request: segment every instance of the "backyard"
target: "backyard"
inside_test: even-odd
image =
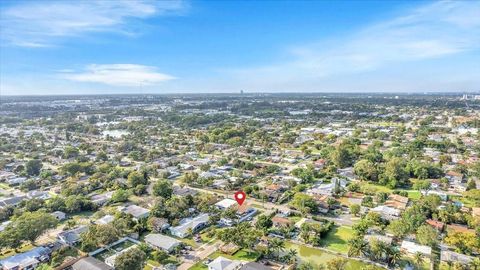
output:
[[[310,247],[296,244],[287,241],[286,245],[286,249],[293,249],[297,250],[298,254],[297,256],[303,261],[311,263],[316,266],[323,264],[331,260],[339,257],[338,255],[320,250],[315,248]],[[368,265],[368,264],[358,261],[349,259],[347,264],[345,270],[357,270]]]
[[[352,236],[353,235],[353,231],[351,227],[343,226],[337,227],[339,226],[335,226],[327,235],[325,239],[323,239],[322,243],[324,248],[326,248],[335,252],[345,253],[345,255],[348,251],[348,242]]]

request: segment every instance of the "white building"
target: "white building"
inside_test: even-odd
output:
[[[221,210],[225,210],[236,205],[238,203],[234,200],[230,199],[227,198],[220,201],[215,204],[216,207]]]
[[[426,256],[430,256],[431,254],[431,247],[418,244],[410,241],[404,240],[401,245],[401,249],[409,254],[413,255],[417,253],[420,253]]]
[[[194,218],[189,218],[181,220],[179,225],[175,227],[170,227],[170,231],[173,235],[178,237],[183,238],[187,237],[190,233],[194,233],[204,228],[207,224],[209,219],[209,215],[207,214],[202,214]]]
[[[181,242],[177,240],[176,239],[165,235],[159,234],[148,234],[145,238],[145,242],[149,245],[154,248],[163,250],[169,253],[179,246],[180,246]]]

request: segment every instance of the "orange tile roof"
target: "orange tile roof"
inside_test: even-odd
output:
[[[435,220],[430,219],[426,220],[426,223],[438,229],[442,229],[444,227],[444,223],[436,220]]]

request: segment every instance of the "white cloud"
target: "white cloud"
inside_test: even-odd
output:
[[[364,27],[348,36],[331,40],[301,45],[290,49],[291,60],[282,63],[262,66],[227,70],[230,75],[248,88],[259,90],[278,89],[295,90],[296,85],[310,85],[307,91],[316,89],[321,82],[332,77],[356,74],[384,69],[393,65],[409,63],[439,58],[480,49],[480,1],[442,1],[427,4],[407,11],[402,15]]]
[[[93,32],[115,32],[123,34],[134,34],[125,27],[126,20],[145,18],[160,15],[175,14],[184,11],[188,6],[182,1],[128,0],[120,0],[104,1],[100,0],[88,1],[66,1],[28,1],[2,8],[0,12],[0,26],[2,30],[1,39],[4,43],[18,46],[31,47],[44,47],[54,45],[59,38],[70,36],[78,36]]]
[[[101,65],[94,64],[87,66],[85,72],[75,73],[70,70],[64,75],[61,77],[74,81],[100,83],[115,86],[126,86],[126,87],[158,84],[158,83],[175,79],[175,77],[162,73],[157,72],[155,67],[132,64],[111,64]]]

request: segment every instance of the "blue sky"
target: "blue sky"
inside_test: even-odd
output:
[[[273,1],[102,1],[1,1],[0,6],[0,95],[15,95],[142,93],[235,92],[242,90],[248,92],[377,92],[480,91],[480,1]]]

